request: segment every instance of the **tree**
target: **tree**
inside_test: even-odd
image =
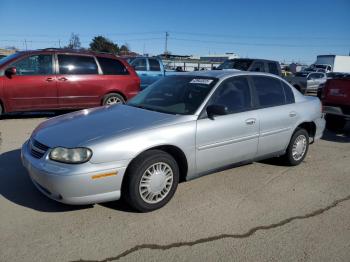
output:
[[[90,44],[90,48],[92,51],[103,52],[111,53],[117,55],[115,54],[119,54],[119,48],[117,44],[115,44],[110,40],[109,39],[102,36],[97,36],[96,38],[95,36]]]
[[[79,49],[81,48],[81,44],[80,39],[78,34],[76,34],[72,33],[70,38],[68,46],[66,46],[66,48],[71,49]]]

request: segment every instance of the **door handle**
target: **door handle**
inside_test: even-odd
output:
[[[245,123],[248,125],[254,125],[256,121],[256,119],[252,119],[254,118],[245,120]]]
[[[297,113],[293,111],[289,113],[290,118],[291,117],[295,117],[297,114]]]
[[[51,82],[55,80],[53,79],[55,78],[49,77],[45,80],[48,82]]]
[[[68,79],[64,77],[62,77],[57,79],[60,81],[67,81]]]

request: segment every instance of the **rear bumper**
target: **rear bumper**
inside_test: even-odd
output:
[[[314,141],[320,139],[323,135],[325,129],[326,123],[324,116],[321,116],[323,117],[317,119],[315,122],[316,126],[316,130],[315,134]]]
[[[66,204],[81,205],[118,200],[121,194],[121,186],[126,167],[119,163],[97,164],[86,163],[81,165],[72,165],[56,163],[49,160],[47,154],[40,159],[33,157],[30,152],[28,142],[22,146],[21,156],[23,165],[27,170],[31,179],[38,190],[48,197],[52,199]]]
[[[339,116],[342,117],[347,120],[350,120],[350,115],[348,114],[344,114],[341,108],[342,107],[330,106],[324,106],[324,111],[326,114]]]

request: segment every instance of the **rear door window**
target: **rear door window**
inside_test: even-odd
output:
[[[102,57],[97,57],[97,59],[100,65],[104,75],[127,75],[129,74],[125,66],[119,61],[115,59],[108,58]]]
[[[149,59],[150,72],[151,71],[161,71],[160,66],[160,64],[158,60],[154,59]]]
[[[94,57],[90,56],[67,55],[58,55],[59,70],[59,74],[68,74],[81,75],[85,75],[98,74],[98,68],[96,63]]]
[[[259,107],[263,108],[283,105],[286,103],[284,90],[281,84],[279,79],[274,78],[265,76],[253,76],[252,79],[254,84],[257,101]]]
[[[287,104],[291,104],[295,102],[295,99],[294,94],[290,86],[285,83],[286,82],[280,81],[282,86],[284,90],[286,102]]]
[[[52,55],[33,55],[28,57],[27,57],[16,62],[11,65],[11,66],[16,67],[17,72],[15,73],[18,75],[23,76],[44,75],[49,75],[53,74],[53,68]]]

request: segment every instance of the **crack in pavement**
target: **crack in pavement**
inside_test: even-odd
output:
[[[83,259],[71,261],[72,262],[104,262],[115,261],[127,256],[133,253],[143,249],[158,250],[167,250],[180,247],[187,246],[193,246],[199,244],[206,243],[218,240],[230,238],[238,239],[242,239],[247,238],[251,236],[258,231],[263,231],[280,227],[290,223],[295,220],[301,220],[313,217],[320,215],[329,210],[335,207],[339,204],[346,201],[350,200],[350,195],[344,198],[336,200],[328,206],[303,215],[295,216],[285,219],[277,223],[262,226],[258,226],[251,229],[245,233],[239,234],[222,234],[205,238],[201,238],[193,241],[183,242],[177,242],[169,244],[164,245],[152,244],[144,244],[138,245],[127,250],[114,257],[110,257],[100,260],[85,260]]]

